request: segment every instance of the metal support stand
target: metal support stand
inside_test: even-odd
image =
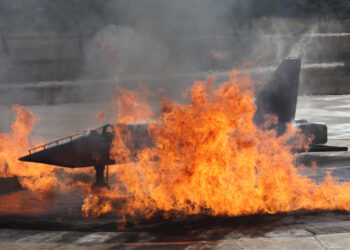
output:
[[[105,165],[97,165],[95,166],[96,176],[96,184],[95,182],[94,187],[105,187],[109,188],[108,183],[108,165],[107,168],[107,175],[106,177],[107,183],[105,183],[104,176]]]
[[[108,186],[109,176],[109,165],[107,165],[106,178],[106,183]]]

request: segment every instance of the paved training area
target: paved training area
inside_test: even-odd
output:
[[[294,235],[271,235],[271,237],[240,238],[238,239],[232,238],[228,235],[224,239],[213,241],[198,241],[176,242],[149,242],[142,240],[135,242],[123,242],[122,237],[122,233],[112,232],[91,232],[81,233],[65,231],[61,232],[33,231],[8,230],[4,229],[0,231],[0,248],[5,249],[98,249],[142,249],[146,248],[151,249],[162,249],[166,248],[175,249],[205,249],[209,248],[226,249],[274,249],[278,250],[289,249],[350,249],[350,233],[343,233],[320,235],[311,235],[311,233],[300,231],[289,232]]]

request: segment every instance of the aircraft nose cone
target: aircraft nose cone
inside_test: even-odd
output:
[[[46,149],[44,149],[40,151],[29,154],[18,159],[21,160],[19,161],[40,163],[64,166],[68,167],[68,166],[72,165],[71,159],[76,159],[75,150],[72,150],[72,146],[71,142],[65,144]]]
[[[34,162],[35,160],[35,156],[34,158],[32,154],[30,154],[25,156],[24,156],[18,159],[18,160],[26,162]]]
[[[114,162],[109,159],[109,150],[110,142],[105,142],[102,138],[93,136],[85,136],[66,143],[49,148],[36,152],[27,155],[19,158],[20,161],[40,163],[59,166],[75,168],[76,167],[83,167],[92,166],[100,164],[111,164]]]

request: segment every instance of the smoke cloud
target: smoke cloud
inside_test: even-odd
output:
[[[281,61],[288,56],[303,57],[303,64],[314,64],[312,71],[320,63],[324,65],[344,65],[349,48],[345,45],[348,38],[347,24],[341,20],[326,20],[313,17],[301,19],[292,12],[278,12],[275,5],[273,9],[263,6],[274,1],[261,1],[254,6],[255,1],[207,0],[139,0],[131,1],[125,0],[100,2],[76,0],[74,6],[70,2],[39,0],[23,5],[26,1],[6,1],[0,2],[0,11],[8,14],[0,16],[3,21],[1,27],[2,49],[8,52],[0,54],[0,80],[5,83],[9,82],[5,78],[33,84],[23,84],[15,89],[3,88],[0,104],[12,102],[23,104],[49,104],[79,102],[105,103],[116,85],[135,89],[140,82],[154,92],[161,88],[163,95],[177,99],[194,80],[204,80],[207,76],[226,77],[232,68],[240,67],[247,62],[252,62],[253,67],[263,70],[255,70],[253,76],[264,82]],[[22,5],[33,11],[19,12]],[[293,3],[289,1],[282,5],[289,6]],[[285,10],[285,6],[278,6]]]
[[[86,66],[86,73],[89,77],[106,78],[112,78],[118,76],[125,76],[139,74],[145,74],[151,72],[161,73],[163,69],[163,66],[167,59],[169,53],[166,46],[150,35],[136,32],[130,28],[112,25],[109,25],[97,33],[95,37],[89,42],[86,48],[85,60]]]

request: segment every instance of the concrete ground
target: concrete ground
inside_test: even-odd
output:
[[[212,241],[197,241],[175,242],[149,242],[145,241],[135,242],[124,242],[121,240],[120,233],[112,232],[96,232],[92,233],[88,232],[79,235],[75,232],[66,231],[62,232],[32,231],[27,231],[2,229],[0,232],[0,249],[166,249],[206,249],[210,248],[221,249],[274,249],[278,250],[291,249],[350,249],[350,233],[343,233],[319,235],[314,235],[305,231],[293,231],[291,235],[271,235],[267,237],[243,238],[236,239],[232,238],[228,235],[224,239]],[[70,240],[63,240],[67,236]]]

